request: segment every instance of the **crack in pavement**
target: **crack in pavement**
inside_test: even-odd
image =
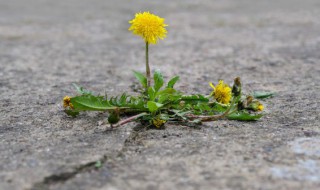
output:
[[[102,165],[106,162],[109,157],[105,154],[102,158],[95,161],[89,162],[87,163],[74,168],[73,171],[64,172],[57,174],[53,174],[46,177],[41,181],[34,184],[32,186],[29,190],[48,190],[50,189],[50,185],[57,184],[62,184],[73,178],[77,175],[88,171],[96,169],[95,163],[96,165],[97,161],[100,161]],[[127,146],[134,145],[138,142],[139,143],[141,139],[139,139],[140,136],[138,131],[132,131],[130,135],[124,140],[123,145],[123,146],[115,155],[119,156],[123,155],[123,152],[125,152]]]
[[[46,177],[40,182],[35,183],[29,190],[48,190],[50,185],[60,183],[64,183],[69,180],[73,178],[78,174],[84,172],[90,171],[91,170],[96,169],[96,166],[95,165],[97,161],[100,161],[102,164],[106,162],[107,158],[107,157],[105,154],[101,159],[84,164],[77,167],[72,171],[68,172],[63,172],[58,174],[54,174]]]

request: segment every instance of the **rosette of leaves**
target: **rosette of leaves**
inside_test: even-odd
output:
[[[135,71],[134,75],[140,83],[144,90],[139,95],[134,96],[124,93],[119,96],[112,97],[97,95],[79,86],[75,85],[79,95],[70,98],[70,102],[72,106],[66,108],[65,111],[68,115],[75,116],[84,111],[94,111],[109,112],[109,116],[108,120],[112,127],[116,127],[132,121],[140,121],[148,126],[154,126],[162,129],[164,124],[169,122],[198,123],[217,120],[224,118],[233,120],[250,121],[257,120],[262,117],[262,114],[255,114],[256,110],[252,110],[251,102],[246,101],[248,96],[242,95],[240,79],[238,77],[233,86],[231,102],[228,104],[222,104],[214,100],[210,95],[197,94],[187,95],[173,87],[179,79],[179,76],[172,77],[166,84],[162,74],[158,70],[154,73],[153,78],[154,84],[148,87],[147,81],[147,77],[141,73]],[[265,98],[271,96],[263,92],[259,92],[257,97],[261,97]],[[125,119],[121,120],[122,115]]]

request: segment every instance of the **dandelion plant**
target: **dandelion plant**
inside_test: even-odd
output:
[[[248,95],[243,94],[241,82],[239,77],[234,79],[234,83],[231,87],[222,80],[219,80],[217,84],[209,83],[212,89],[212,93],[208,94],[187,94],[179,90],[174,87],[180,77],[176,76],[172,77],[169,81],[165,82],[161,71],[155,71],[152,78],[151,75],[149,61],[149,44],[157,44],[160,39],[165,39],[167,32],[165,27],[169,26],[164,23],[164,19],[149,12],[145,12],[136,14],[134,19],[128,22],[132,25],[128,28],[133,34],[141,36],[145,42],[146,64],[146,70],[145,75],[134,70],[134,75],[140,83],[142,88],[139,95],[131,95],[126,92],[118,96],[113,97],[97,95],[90,91],[75,85],[79,95],[73,97],[65,96],[63,99],[63,106],[66,113],[71,116],[76,117],[80,112],[89,111],[93,111],[108,112],[108,118],[106,119],[112,128],[122,126],[127,123],[137,121],[148,127],[164,128],[166,123],[200,124],[203,122],[208,122],[220,119],[226,119],[248,121],[259,120],[262,116],[261,112],[264,108],[263,104],[257,99],[271,97],[273,93],[259,92]],[[153,84],[150,83],[153,77]]]

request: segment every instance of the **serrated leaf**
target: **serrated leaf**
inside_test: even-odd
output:
[[[201,103],[198,103],[198,107],[202,112],[205,111],[210,111],[211,109],[211,107],[209,105]]]
[[[131,108],[145,110],[143,109],[147,108],[145,104],[145,101],[141,99],[138,99],[134,97],[130,97],[129,106]]]
[[[115,106],[111,105],[108,101],[103,99],[102,97],[98,97],[91,95],[84,95],[80,96],[72,97],[70,100],[73,105],[74,109],[78,111],[102,111],[115,109]]]
[[[154,76],[154,88],[157,93],[162,86],[163,86],[164,82],[163,77],[160,71],[155,71]]]
[[[120,98],[118,102],[119,105],[123,105],[126,104],[128,96],[124,93],[123,93]]]
[[[171,111],[177,116],[183,118],[181,119],[186,120],[188,119],[184,116],[187,114],[191,113],[191,111],[184,111],[173,109],[174,110],[169,110]]]
[[[173,88],[175,84],[180,78],[179,76],[176,76],[172,78],[168,83],[167,88]]]
[[[275,95],[276,94],[272,92],[260,91],[254,91],[252,94],[253,97],[257,99],[263,99],[271,97]]]
[[[146,76],[139,72],[135,71],[133,71],[134,73],[134,75],[138,80],[144,88],[147,88],[147,80]]]
[[[148,108],[151,113],[158,111],[158,109],[162,107],[163,105],[163,104],[152,101],[148,101],[147,104]]]
[[[156,97],[158,101],[158,102],[162,103],[167,102],[165,103],[174,102],[178,100],[181,99],[181,95],[182,96],[180,92],[172,88],[167,88],[163,90],[162,90],[157,93]]]
[[[179,100],[180,100],[181,96],[182,95],[177,94],[177,95],[164,94],[159,96],[158,95],[157,99],[159,103],[174,103]]]
[[[209,99],[200,94],[196,95],[192,95],[182,96],[181,99],[182,100],[189,103],[193,103],[204,102],[209,102]]]
[[[113,105],[117,105],[118,103],[117,98],[115,97],[111,97],[109,101],[110,104]]]
[[[92,95],[92,92],[83,88],[83,87],[78,86],[77,84],[73,83],[73,86],[76,88],[77,92],[81,94],[82,95]]]
[[[168,100],[172,101],[170,102],[175,102],[179,100],[180,100],[179,103],[181,100],[182,95],[178,93],[174,94],[173,94],[168,97]]]
[[[230,114],[226,117],[231,120],[246,121],[255,121],[259,119],[264,115],[260,114],[252,114],[245,112],[238,112]]]

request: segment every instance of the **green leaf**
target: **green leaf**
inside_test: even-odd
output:
[[[163,103],[169,100],[169,96],[171,96],[167,94],[163,94],[158,96],[157,95],[157,99],[159,103]]]
[[[123,93],[120,98],[118,102],[119,105],[123,105],[127,103],[127,98],[129,97],[125,94],[127,93]]]
[[[187,114],[192,113],[189,111],[184,111],[173,109],[174,110],[169,110],[171,111],[177,116],[183,118],[181,119],[186,120],[188,119],[184,116]]]
[[[157,95],[161,95],[168,94],[168,95],[173,94],[178,91],[174,90],[176,89],[171,88],[167,88],[163,90],[162,90],[157,93]]]
[[[144,88],[147,88],[147,80],[146,76],[139,72],[135,71],[133,71],[135,76],[139,81]]]
[[[168,114],[160,114],[158,115],[160,119],[167,121],[171,118],[170,117]]]
[[[198,95],[190,95],[182,96],[181,99],[182,100],[186,102],[187,103],[192,103],[205,102],[209,102],[209,99],[204,96],[200,94],[196,94]]]
[[[148,108],[151,113],[153,113],[157,111],[159,111],[157,110],[163,106],[164,105],[153,101],[148,101],[147,104]]]
[[[220,113],[225,112],[228,108],[228,106],[215,102],[212,109],[214,109],[212,110]]]
[[[168,83],[167,88],[173,88],[175,84],[180,78],[179,76],[176,76],[172,78]]]
[[[253,97],[257,99],[263,99],[274,96],[276,94],[272,92],[260,91],[254,91],[252,94]]]
[[[147,108],[145,104],[145,101],[142,99],[140,99],[136,97],[130,97],[130,99],[128,105],[130,108],[138,109],[146,111],[145,109]]]
[[[100,111],[111,110],[115,109],[115,106],[111,105],[108,101],[103,99],[102,97],[98,97],[91,95],[84,95],[80,96],[72,97],[70,100],[73,105],[75,110],[78,111]]]
[[[163,86],[164,82],[163,77],[160,71],[155,71],[154,76],[154,88],[157,93],[162,86]]]
[[[149,86],[148,91],[149,100],[153,101],[154,100],[156,96],[156,92],[154,88],[155,87],[150,87]]]
[[[164,95],[159,95],[157,98],[158,102],[161,103],[165,104],[169,103],[173,103],[181,98],[181,97],[180,95],[176,95],[162,94]]]
[[[256,115],[245,112],[238,112],[230,114],[226,117],[231,120],[246,121],[255,121],[259,119],[264,115],[260,114],[256,114]]]
[[[198,109],[202,112],[206,111],[210,111],[211,109],[211,107],[207,104],[199,103],[196,105]]]
[[[87,90],[82,87],[78,86],[77,84],[73,83],[73,85],[76,89],[78,92],[79,93],[82,95],[90,95],[93,93],[91,91]]]
[[[71,115],[79,114],[75,112],[84,111],[111,111],[117,109],[124,109],[122,110],[130,109],[134,109],[139,112],[140,111],[148,111],[148,109],[145,101],[144,98],[140,97],[128,96],[124,93],[119,97],[112,97],[109,99],[105,96],[83,95],[70,98],[70,102],[72,105],[73,109],[69,111],[66,111],[67,114],[73,116]]]
[[[167,88],[163,90],[162,90],[157,93],[156,97],[158,101],[159,102],[161,103],[170,101],[173,102],[179,100],[181,97],[182,96],[180,92],[172,88]]]

